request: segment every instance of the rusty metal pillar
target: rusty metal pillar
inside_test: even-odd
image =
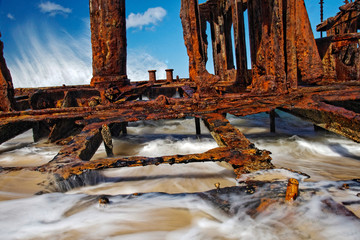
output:
[[[225,9],[219,2],[217,6],[212,13],[213,19],[210,19],[212,41],[213,55],[214,66],[215,74],[221,76],[224,80],[227,74],[227,70],[234,68],[233,56],[231,40],[231,22],[225,13]]]
[[[93,77],[91,81],[91,85],[100,88],[107,88],[110,84],[120,86],[128,84],[126,64],[127,62],[127,51],[126,28],[125,5],[125,0],[90,0],[90,12],[91,36],[93,59]]]
[[[250,33],[251,58],[252,64],[252,77],[253,75],[252,86],[254,92],[286,92],[286,86],[285,58],[284,53],[284,34],[283,17],[282,0],[254,0],[248,2],[249,31]]]
[[[198,80],[198,76],[203,74],[206,70],[206,60],[203,53],[204,52],[202,38],[201,23],[200,19],[198,1],[196,0],[181,0],[181,10],[180,15],[183,27],[183,32],[185,44],[187,48],[187,52],[189,57],[189,75],[190,79],[194,81]]]
[[[11,75],[9,70],[7,67],[3,52],[4,45],[2,41],[0,40],[0,104],[0,111],[10,111],[15,109],[14,90]],[[0,38],[1,38],[1,32],[0,34]]]
[[[236,80],[237,78],[237,83],[241,85],[246,86],[250,85],[247,70],[247,60],[246,49],[245,32],[244,15],[243,4],[243,0],[232,0],[232,13],[233,21],[232,19],[234,30],[234,36],[236,63],[237,75]]]
[[[154,83],[156,82],[156,70],[151,70],[147,71],[149,72],[149,82]]]
[[[167,69],[165,70],[166,72],[166,81],[169,83],[173,82],[173,73],[174,69]]]

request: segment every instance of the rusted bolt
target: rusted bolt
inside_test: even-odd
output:
[[[349,189],[349,187],[350,189],[349,184],[344,183],[340,189],[345,190],[345,189]]]
[[[166,81],[171,83],[172,81],[173,83],[173,73],[174,69],[168,69],[164,70],[166,71]]]
[[[287,187],[285,200],[288,201],[295,201],[299,194],[299,192],[298,188],[299,184],[298,180],[294,179],[295,178],[291,178],[288,180],[288,184]]]
[[[149,81],[153,83],[157,82],[156,81],[156,70],[150,70],[148,71],[149,73]]]
[[[220,182],[216,183],[214,185],[219,193],[220,187]]]

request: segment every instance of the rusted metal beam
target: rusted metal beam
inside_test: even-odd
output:
[[[319,102],[314,104],[303,106],[303,108],[297,108],[296,106],[292,108],[285,108],[285,112],[286,111],[292,114],[311,121],[318,126],[330,131],[344,136],[356,142],[360,142],[360,114],[347,110],[343,108],[321,102]]]
[[[48,163],[42,166],[37,168],[38,171],[44,172],[46,171],[51,172],[55,172],[60,169],[61,169],[69,164],[78,164],[84,161],[89,161],[95,153],[100,145],[102,141],[101,129],[101,125],[97,124],[91,124],[86,126],[85,126],[81,133],[75,136],[68,144],[64,146],[56,156]]]
[[[221,114],[211,113],[213,114],[207,114],[203,116],[203,121],[210,131],[213,137],[219,146],[230,147],[233,151],[246,152],[245,156],[242,160],[238,159],[229,162],[234,168],[234,172],[239,176],[244,173],[246,173],[266,169],[271,169],[274,167],[271,162],[270,152],[257,149],[238,129],[231,125],[227,119]]]
[[[134,167],[151,165],[168,164],[177,164],[199,162],[219,162],[223,161],[230,162],[235,160],[239,158],[239,154],[235,152],[231,152],[228,148],[216,148],[201,154],[177,155],[172,156],[152,157],[141,157],[117,158],[98,159],[96,160],[71,163],[58,170],[57,173],[61,175],[63,179],[67,179],[73,175],[79,175],[86,171],[91,170],[95,170],[111,168]]]

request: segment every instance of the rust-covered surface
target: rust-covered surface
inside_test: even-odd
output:
[[[274,110],[280,109],[311,121],[316,125],[360,142],[360,98],[358,34],[346,32],[318,40],[316,44],[303,0],[210,0],[200,5],[197,0],[182,0],[180,16],[183,28],[184,41],[189,59],[189,79],[173,78],[173,69],[167,69],[166,79],[156,79],[156,70],[149,70],[149,81],[129,82],[126,75],[126,28],[124,0],[90,0],[90,7],[93,59],[93,78],[90,85],[24,89],[13,89],[10,74],[6,67],[1,45],[0,57],[1,69],[0,96],[2,103],[0,115],[0,144],[32,128],[35,141],[46,137],[50,143],[63,145],[61,150],[49,163],[28,170],[52,173],[58,181],[68,181],[89,171],[96,171],[101,169],[166,164],[180,164],[196,162],[226,162],[232,166],[237,177],[253,171],[275,168],[271,161],[270,152],[258,148],[226,119],[226,114],[241,116],[269,112],[272,118],[270,131],[275,131]],[[126,127],[128,122],[168,119],[196,118],[196,133],[200,135],[199,118],[203,121],[219,146],[204,153],[184,155],[171,155],[151,158],[142,156],[126,157],[114,156],[112,138],[127,133]],[[210,74],[206,68],[208,44],[212,44],[215,74]],[[91,159],[103,142],[108,158],[95,160]],[[250,46],[245,46],[245,21],[249,21]],[[251,61],[252,69],[248,69],[246,55],[247,48],[251,50]],[[356,16],[354,8],[345,5],[344,11]],[[211,37],[206,35],[207,22],[210,26]],[[18,170],[22,168],[0,168],[1,171]],[[244,10],[248,11],[248,19],[244,18]],[[358,6],[357,0],[350,6]],[[147,96],[150,100],[141,100]]]
[[[338,14],[336,16],[328,18],[317,26],[317,31],[326,31],[327,37],[317,40],[317,43],[322,61],[325,77],[331,82],[339,82],[355,80],[360,80],[360,54],[359,45],[360,35],[358,31],[360,28],[360,1],[356,0],[340,7]]]
[[[91,81],[91,85],[94,86],[108,87],[109,84],[121,85],[122,83],[126,83],[127,79],[127,73],[126,69],[127,55],[126,28],[125,5],[125,0],[90,0],[90,12],[91,34],[91,38],[93,57],[93,77]]]
[[[3,42],[0,40],[0,103],[1,103],[0,107],[0,111],[10,111],[14,110],[15,105],[14,100],[14,89],[13,87],[11,75],[9,70],[7,67],[3,52],[4,46]],[[1,32],[0,34],[0,38],[1,38]]]

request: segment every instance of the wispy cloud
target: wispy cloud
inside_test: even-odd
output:
[[[28,87],[51,86],[60,86],[63,84],[70,85],[89,84],[92,75],[91,62],[90,30],[86,30],[78,36],[74,37],[64,31],[56,32],[49,27],[46,23],[42,24],[29,23],[24,25],[20,25],[14,30],[13,35],[19,53],[13,53],[13,56],[6,59],[13,79],[14,87]]]
[[[30,23],[20,26],[12,32],[19,52],[5,57],[13,79],[14,87],[32,87],[47,86],[76,85],[89,84],[92,76],[92,58],[89,22],[84,24],[83,33],[77,36],[72,36],[64,31],[56,32],[45,24],[41,24]],[[165,78],[165,69],[168,68],[166,64],[143,50],[138,50],[128,49],[128,76],[131,81],[148,80],[148,69],[154,69],[158,70],[158,78]]]
[[[38,7],[39,7],[41,12],[49,14],[51,16],[55,16],[58,14],[66,15],[72,12],[72,9],[68,8],[66,8],[60,5],[53,2],[47,1],[48,2],[40,3]]]
[[[8,13],[7,16],[7,18],[12,19],[10,20],[15,20],[15,17],[10,13]]]
[[[149,8],[145,13],[141,13],[133,14],[135,13],[130,13],[127,19],[127,28],[137,28],[142,29],[144,26],[155,25],[162,21],[167,14],[167,12],[164,8],[160,7],[155,7],[157,8]]]

